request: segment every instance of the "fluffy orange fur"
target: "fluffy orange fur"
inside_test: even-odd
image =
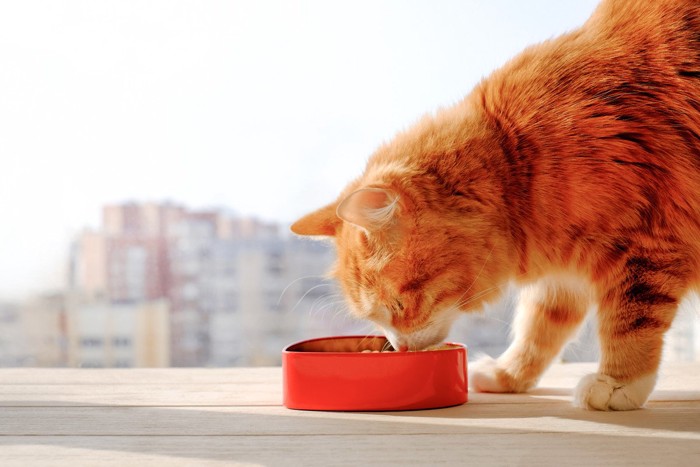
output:
[[[524,287],[518,307],[513,345],[497,360],[477,365],[476,389],[494,391],[524,391],[531,387],[579,326],[590,305],[597,305],[602,356],[599,372],[581,383],[576,399],[583,407],[599,409],[629,409],[641,406],[653,388],[665,334],[685,293],[700,286],[700,2],[693,0],[605,0],[579,30],[529,48],[479,84],[461,103],[428,116],[375,151],[363,175],[348,185],[336,201],[298,220],[291,229],[298,234],[331,236],[337,245],[338,261],[334,271],[356,315],[376,321],[396,348],[420,349],[443,340],[458,311],[471,311],[497,296],[502,285],[512,279]]]

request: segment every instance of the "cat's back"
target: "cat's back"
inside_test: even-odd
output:
[[[587,103],[593,97],[613,105],[611,110],[624,109],[632,121],[647,122],[649,129],[661,131],[682,128],[691,134],[684,138],[686,151],[700,158],[700,0],[604,0],[583,28],[581,57],[576,58],[584,68],[590,66],[589,73],[583,72],[582,76],[598,87],[598,92],[592,96],[585,95],[585,83],[579,83],[579,92]],[[628,112],[638,112],[636,116]]]
[[[606,226],[612,232],[653,229],[657,226],[667,226],[674,236],[688,239],[700,237],[700,0],[604,0],[589,20],[580,28],[562,36],[527,49],[482,83],[473,97],[501,138],[512,186],[535,187],[515,194],[509,202],[522,207],[530,226],[537,224],[550,231],[565,231],[569,224]],[[550,214],[539,219],[537,212]],[[560,218],[551,214],[567,212]]]
[[[568,149],[586,147],[589,153],[612,154],[610,145],[621,145],[622,152],[634,153],[640,162],[656,163],[671,169],[681,161],[692,162],[690,169],[700,172],[700,0],[604,0],[583,27],[562,36],[527,49],[482,83],[477,92],[486,111],[509,136],[530,141],[529,145],[545,158],[561,158],[569,154]]]
[[[580,105],[594,110],[593,117],[585,120],[586,125],[598,115],[594,112],[607,112],[614,116],[614,123],[606,120],[590,125],[605,149],[614,156],[616,147],[606,148],[604,142],[624,142],[629,156],[674,174],[671,181],[686,184],[687,196],[700,199],[700,96],[700,0],[604,0],[582,29],[589,50],[584,51],[599,60],[597,64],[582,55],[578,60],[584,66],[591,65],[589,75],[582,74],[596,88],[594,93],[587,92],[585,83],[579,83],[577,99]],[[663,178],[663,171],[649,174]],[[680,172],[693,173],[688,180]],[[584,109],[579,109],[582,115],[587,115]]]
[[[601,51],[624,52],[633,56],[643,55],[649,57],[657,57],[655,63],[661,72],[665,68],[674,69],[700,66],[700,0],[603,0],[582,29]]]
[[[584,27],[596,29],[612,34],[632,34],[641,39],[645,30],[650,31],[655,30],[661,36],[666,28],[676,29],[686,29],[697,32],[697,22],[700,16],[700,3],[696,0],[602,0]]]

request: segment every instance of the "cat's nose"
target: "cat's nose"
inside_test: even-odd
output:
[[[399,352],[407,352],[408,350],[408,346],[404,344],[402,345],[400,345],[398,349]]]

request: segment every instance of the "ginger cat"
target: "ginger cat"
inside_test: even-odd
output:
[[[349,300],[354,314],[378,323],[396,349],[421,349],[443,340],[457,314],[476,309],[499,294],[500,286],[512,280],[522,285],[511,346],[496,360],[487,358],[472,365],[471,384],[477,391],[518,392],[529,390],[581,324],[590,305],[597,305],[602,356],[598,373],[584,377],[576,389],[575,404],[588,409],[627,410],[642,407],[655,385],[665,333],[671,324],[679,302],[689,291],[700,289],[700,0],[604,0],[582,28],[529,48],[480,83],[462,102],[425,118],[378,149],[368,162],[365,173],[347,186],[338,200],[298,220],[291,228],[297,234],[331,236],[337,245],[338,259],[334,272]]]

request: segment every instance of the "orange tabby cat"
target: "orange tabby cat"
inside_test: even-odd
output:
[[[591,305],[597,305],[602,356],[598,373],[585,377],[577,387],[575,401],[581,407],[604,410],[627,410],[642,407],[654,386],[665,334],[685,293],[700,288],[700,2],[696,0],[605,0],[581,29],[527,49],[478,85],[461,103],[427,117],[377,150],[368,163],[365,173],[346,188],[337,201],[297,221],[291,229],[298,234],[333,236],[339,256],[335,272],[355,313],[380,325],[396,349],[419,349],[442,341],[459,312],[472,310],[495,298],[501,285],[512,279],[523,286],[515,321],[514,342],[498,360],[486,359],[472,365],[471,386],[480,391],[519,392],[530,388],[575,332]]]

